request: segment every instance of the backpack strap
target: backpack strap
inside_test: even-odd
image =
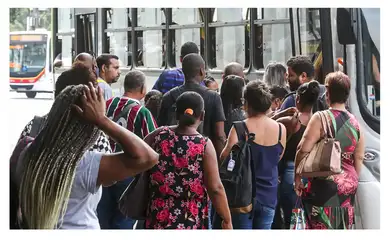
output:
[[[171,96],[173,101],[172,105],[174,105],[176,102],[178,98],[184,91],[181,87],[175,87],[171,92],[170,90],[170,94]]]
[[[44,120],[44,117],[36,116],[34,116],[33,123],[31,127],[30,133],[30,137],[34,138],[38,135],[41,128],[42,124]]]
[[[241,141],[245,141],[247,136],[249,135],[249,132],[247,126],[244,121],[237,121],[232,123],[235,128],[237,133],[238,140]]]
[[[280,142],[281,141],[282,131],[281,125],[282,124],[278,123],[279,127],[279,129],[278,142]]]

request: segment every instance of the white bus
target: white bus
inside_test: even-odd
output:
[[[206,64],[207,72],[217,80],[221,80],[223,68],[229,62],[238,62],[244,66],[246,76],[249,80],[262,79],[266,65],[271,61],[285,62],[292,56],[301,54],[310,56],[314,63],[316,71],[315,79],[322,83],[326,74],[336,70],[342,70],[350,76],[352,83],[352,88],[349,100],[349,109],[358,119],[366,138],[366,154],[355,203],[356,209],[356,228],[373,229],[380,229],[380,8],[364,9],[354,8],[220,8],[62,8],[53,10],[53,34],[55,55],[61,53],[63,65],[55,74],[70,68],[74,55],[81,52],[111,53],[119,57],[122,75],[118,82],[112,85],[115,94],[123,94],[123,76],[132,69],[142,70],[146,75],[148,88],[152,88],[162,70],[181,66],[179,59],[181,45],[188,41],[197,43]]]
[[[54,87],[52,69],[51,44],[51,33],[46,31],[21,31],[19,32],[10,32],[9,58],[10,70],[10,90],[13,91],[25,93],[28,98],[34,98],[38,92],[47,92],[52,93]]]

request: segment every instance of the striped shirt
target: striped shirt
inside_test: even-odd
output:
[[[141,105],[139,101],[123,96],[121,97],[115,97],[110,99],[106,102],[107,110],[107,117],[114,121],[118,124],[127,129],[135,134],[139,137],[143,139],[151,132],[152,132],[157,128],[157,124],[150,111],[145,107]],[[123,151],[119,144],[115,143],[111,138],[110,141],[111,147],[113,152],[118,152]],[[123,109],[130,104],[130,106],[126,111],[122,113]]]

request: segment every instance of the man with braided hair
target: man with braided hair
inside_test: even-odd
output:
[[[100,229],[99,222],[96,213],[96,208],[101,196],[101,185],[106,186],[129,177],[134,176],[153,167],[158,162],[158,154],[153,150],[141,139],[126,129],[113,122],[105,116],[105,103],[102,91],[99,86],[97,91],[91,82],[88,87],[82,85],[74,86],[68,86],[57,97],[38,136],[24,150],[18,160],[14,177],[19,187],[20,210],[23,228],[32,229],[52,229],[56,228],[69,229]],[[116,154],[105,154],[88,151],[98,137],[101,130],[121,144],[123,152]],[[84,71],[89,71],[86,67]]]

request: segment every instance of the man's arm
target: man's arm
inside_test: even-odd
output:
[[[214,133],[212,137],[211,135],[210,137],[215,147],[218,158],[219,157],[225,145],[226,141],[226,135],[224,129],[225,120],[226,120],[223,109],[223,107],[221,99],[219,95],[215,93],[214,105],[214,109],[213,113],[214,117],[212,120],[212,124],[213,122],[215,130],[211,132]]]

